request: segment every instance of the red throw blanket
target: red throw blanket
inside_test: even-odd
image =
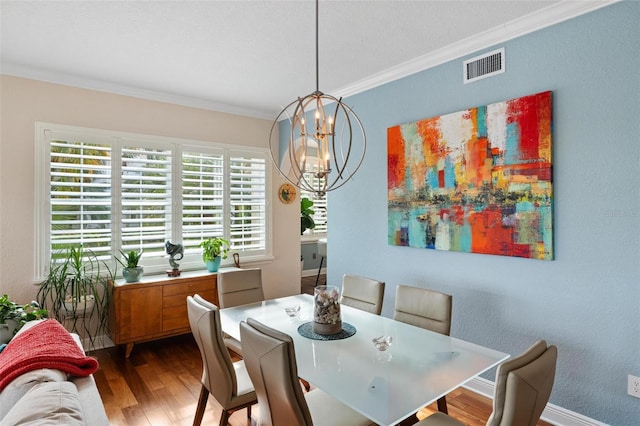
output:
[[[48,319],[15,336],[0,354],[0,392],[14,379],[27,371],[45,368],[57,369],[75,376],[88,376],[95,372],[99,366],[96,359],[86,356],[69,333],[60,323],[53,319]]]

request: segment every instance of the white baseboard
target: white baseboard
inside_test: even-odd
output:
[[[87,352],[95,350],[107,348],[115,346],[114,342],[110,339],[110,337],[106,335],[102,335],[100,336],[96,336],[92,346],[90,339],[86,338],[82,339],[82,343],[83,347]]]
[[[548,403],[542,415],[541,419],[554,425],[559,426],[607,426],[606,424],[558,406]],[[494,390],[494,383],[488,380],[481,378],[474,378],[465,384],[463,387],[491,399],[493,398]]]

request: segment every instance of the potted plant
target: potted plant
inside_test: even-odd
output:
[[[37,298],[40,306],[49,310],[50,315],[66,326],[72,332],[80,333],[83,337],[88,337],[93,347],[95,336],[106,334],[108,315],[109,298],[110,294],[108,286],[114,279],[114,274],[106,263],[102,261],[90,250],[85,250],[82,245],[75,245],[53,254],[47,278],[41,283]]]
[[[17,310],[17,304],[9,300],[8,296],[5,293],[0,299],[0,344],[8,342],[13,334],[13,330],[17,327],[17,318],[16,314]]]
[[[315,204],[309,199],[304,196],[301,200],[301,236],[308,229],[315,229],[315,222],[313,216],[316,213],[310,208]]]
[[[40,308],[38,303],[33,300],[30,304],[20,305],[10,300],[8,295],[4,294],[0,299],[0,344],[7,343],[12,337],[26,322],[37,319],[43,318],[47,316],[47,311]]]
[[[122,249],[120,252],[124,260],[123,261],[116,257],[116,261],[122,265],[123,269],[122,273],[123,277],[127,283],[134,283],[140,281],[143,275],[144,270],[142,266],[138,266],[139,261],[141,258],[143,251],[142,249],[139,251],[132,250],[125,253]]]
[[[227,258],[230,244],[227,240],[221,237],[212,237],[201,242],[199,247],[203,248],[202,258],[206,265],[209,272],[216,272],[219,268],[221,260]]]

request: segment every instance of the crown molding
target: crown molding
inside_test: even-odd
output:
[[[339,89],[331,91],[337,97],[348,97],[436,66],[506,41],[562,22],[613,4],[623,0],[602,0],[586,1],[564,0],[519,19],[514,20],[398,65],[387,69]],[[1,73],[9,75],[115,94],[203,109],[263,119],[272,120],[275,112],[242,107],[163,92],[149,90],[81,77],[73,74],[54,72],[50,70],[34,69],[11,63],[2,63]]]
[[[68,73],[62,73],[49,70],[37,69],[16,64],[3,62],[0,70],[2,74],[69,86],[91,90],[173,104],[189,107],[263,119],[272,120],[274,116],[273,112],[242,107],[221,103],[208,101],[203,99],[179,95],[158,91],[147,90],[135,87],[86,78]]]
[[[348,97],[402,78],[434,67],[506,41],[531,33],[613,4],[623,0],[578,1],[574,0],[563,0],[524,17],[507,22],[501,26],[490,29],[447,46],[390,68],[349,85],[331,92],[338,97]]]

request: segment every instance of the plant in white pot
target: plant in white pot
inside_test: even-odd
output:
[[[70,331],[78,333],[84,337],[88,337],[92,345],[96,336],[106,334],[110,296],[109,282],[113,282],[115,274],[104,261],[98,259],[97,255],[90,250],[85,250],[82,245],[73,245],[59,252],[53,253],[47,278],[41,283],[37,298],[39,304]]]
[[[212,237],[201,242],[200,246],[203,250],[202,256],[203,260],[207,266],[207,270],[210,272],[216,272],[219,268],[221,260],[227,258],[230,247],[230,243],[225,239],[221,237]]]
[[[131,250],[127,252],[120,250],[120,252],[124,260],[123,261],[116,257],[117,262],[121,264],[123,268],[122,274],[124,279],[128,283],[134,283],[139,281],[142,277],[144,272],[144,268],[138,264],[142,256],[143,251],[142,249],[139,251]]]

